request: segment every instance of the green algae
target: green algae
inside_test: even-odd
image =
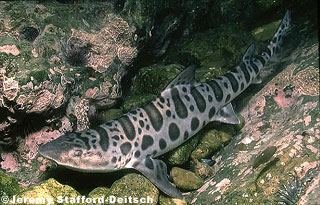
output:
[[[252,36],[258,41],[265,41],[270,39],[276,31],[278,27],[280,24],[281,20],[277,20],[277,21],[272,22],[263,26],[257,28],[252,31],[251,32]]]
[[[194,136],[189,140],[175,149],[166,154],[166,157],[169,164],[174,165],[181,165],[187,162],[189,159],[192,152],[196,147],[198,144],[200,136],[198,133],[196,136]]]
[[[170,64],[172,65],[153,65],[148,67],[144,67],[140,69],[137,75],[136,79],[133,84],[133,93],[138,94],[143,94],[147,93],[156,95],[160,94],[163,89],[183,70],[183,66],[175,64]]]
[[[263,164],[269,161],[274,154],[276,152],[277,148],[276,146],[270,146],[267,148],[256,157],[254,161],[252,166],[253,168],[254,169],[255,169],[262,164]]]
[[[71,198],[75,198],[81,194],[71,187],[67,185],[63,185],[58,182],[54,179],[49,179],[38,186],[34,186],[28,189],[17,195],[17,198],[32,199],[40,198],[49,199],[53,199],[56,203],[59,199],[58,197],[66,198],[65,197]],[[67,203],[61,203],[64,204],[69,204]]]
[[[131,173],[126,175],[111,185],[109,192],[110,197],[111,195],[117,197],[122,197],[124,198],[129,196],[131,197],[144,198],[148,196],[153,199],[153,203],[150,204],[157,204],[159,195],[159,191],[158,190],[148,179],[141,175],[139,174]]]
[[[1,170],[0,171],[0,197],[4,195],[8,196],[9,198],[17,194],[23,190],[18,183],[18,181],[13,177],[6,174]]]
[[[181,189],[188,191],[195,190],[199,188],[203,185],[204,182],[203,179],[198,176],[194,173],[190,171],[177,167],[173,167],[171,171],[172,178],[175,185]]]
[[[136,109],[136,108],[145,106],[146,105],[151,101],[155,99],[156,97],[155,95],[151,94],[146,94],[142,95],[136,95],[128,97],[124,103],[123,104],[121,108],[122,109],[124,113],[129,112]]]

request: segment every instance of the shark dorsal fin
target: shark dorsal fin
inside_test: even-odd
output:
[[[249,60],[251,60],[252,56],[253,56],[255,51],[255,46],[253,42],[247,49],[242,59],[243,62],[245,62]]]
[[[240,120],[239,119],[235,113],[231,104],[230,102],[229,104],[228,104],[220,109],[217,114],[216,114],[212,120],[213,121],[217,121],[229,124],[240,124]]]
[[[174,87],[174,86],[183,84],[188,83],[195,83],[195,71],[196,67],[193,65],[189,67],[188,67],[185,69],[178,75],[167,85],[165,89],[168,89]]]
[[[168,195],[174,198],[177,198],[182,199],[183,197],[180,191],[174,186],[169,182],[167,175],[167,168],[166,164],[162,161],[158,159],[154,159],[149,156],[145,156],[147,157],[138,160],[138,161],[134,162],[132,166],[127,166],[127,168],[133,168],[140,172],[147,178],[157,187],[163,192]]]

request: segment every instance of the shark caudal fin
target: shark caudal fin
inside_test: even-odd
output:
[[[277,30],[273,36],[268,46],[268,48],[270,51],[272,56],[278,52],[283,41],[283,40],[287,33],[291,23],[291,14],[290,10],[287,10],[285,15],[281,22]]]

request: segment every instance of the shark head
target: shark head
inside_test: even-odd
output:
[[[44,144],[39,147],[39,153],[46,158],[52,160],[58,164],[67,167],[67,168],[83,172],[108,172],[115,171],[117,168],[110,163],[112,159],[105,153],[100,149],[95,149],[94,142],[82,141],[79,133],[69,133],[58,138],[48,143]]]

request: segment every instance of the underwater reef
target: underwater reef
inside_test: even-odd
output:
[[[0,199],[49,197],[55,200],[52,204],[57,204],[58,196],[74,199],[78,197],[97,198],[104,196],[143,198],[149,196],[154,204],[320,204],[320,142],[319,33],[316,1],[294,2],[261,0],[252,2],[247,0],[215,1],[127,0],[95,1],[77,0],[0,1]],[[257,50],[263,49],[279,25],[282,17],[288,8],[292,13],[292,26],[277,57],[261,73],[262,84],[252,85],[232,102],[240,121],[240,125],[231,125],[215,122],[210,123],[189,140],[175,149],[159,157],[168,165],[168,177],[183,193],[183,199],[171,198],[160,191],[143,175],[133,170],[125,170],[102,174],[77,172],[64,168],[41,156],[38,151],[40,146],[68,132],[81,131],[119,117],[123,114],[148,104],[185,68],[191,65],[196,65],[196,79],[202,82],[226,73],[239,63],[244,52],[253,41],[257,46]]]

